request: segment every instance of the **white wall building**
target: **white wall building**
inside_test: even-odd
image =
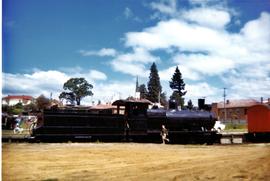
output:
[[[22,103],[22,105],[26,105],[31,103],[35,100],[34,99],[32,96],[20,95],[9,95],[3,98],[2,99],[2,103],[3,105],[7,105],[11,106],[15,105],[19,103]]]

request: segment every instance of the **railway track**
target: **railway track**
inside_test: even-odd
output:
[[[246,143],[245,134],[248,132],[222,132],[221,135],[220,144],[242,144]],[[2,142],[36,142],[35,138],[30,136],[28,133],[16,134],[13,133],[12,130],[4,130],[2,133]],[[89,139],[76,139],[72,140],[67,140],[65,141],[78,142],[90,142]],[[125,141],[126,143],[126,140],[122,140]],[[27,130],[24,131],[27,132]]]

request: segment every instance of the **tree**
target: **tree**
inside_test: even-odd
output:
[[[161,92],[160,98],[161,104],[166,107],[167,105],[168,107],[168,103],[167,99],[166,94],[164,91],[162,94]]]
[[[138,89],[139,89],[140,94],[140,98],[143,99],[147,98],[147,90],[145,84],[141,84]]]
[[[187,105],[188,109],[192,109],[193,108],[193,104],[191,100],[188,101],[188,107]]]
[[[65,82],[62,89],[70,91],[68,92],[62,92],[59,97],[61,99],[65,99],[73,103],[75,100],[78,106],[79,104],[80,106],[81,99],[87,96],[92,96],[93,94],[91,90],[93,87],[92,85],[87,82],[84,78],[72,78]]]
[[[162,88],[160,82],[160,80],[157,68],[155,63],[153,63],[150,69],[150,73],[148,85],[148,90],[147,99],[148,99],[153,102],[158,102],[161,94],[162,92]]]
[[[170,97],[171,100],[175,100],[177,103],[177,104],[181,106],[182,109],[184,105],[184,99],[182,98],[181,97],[175,90]]]
[[[24,111],[27,112],[32,112],[30,111],[35,112],[38,110],[37,104],[36,106],[36,103],[31,102],[31,103],[24,106]]]
[[[183,90],[185,90],[185,84],[182,78],[182,75],[180,71],[177,66],[174,74],[172,78],[172,81],[169,82],[170,84],[171,89],[173,90],[173,95],[171,96],[177,97],[179,96],[181,98],[177,98],[179,99],[179,102],[182,108],[184,105],[184,101],[183,96],[188,92]],[[177,96],[177,93],[179,95]]]
[[[39,110],[45,109],[46,108],[50,106],[50,100],[47,98],[42,94],[36,99],[36,105]]]
[[[59,99],[66,99],[67,101],[68,102],[73,105],[75,101],[75,94],[72,92],[63,92],[59,95]]]

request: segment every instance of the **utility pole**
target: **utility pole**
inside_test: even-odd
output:
[[[224,88],[224,94],[223,92],[224,102],[224,123],[227,119],[226,106],[226,89],[228,88]]]

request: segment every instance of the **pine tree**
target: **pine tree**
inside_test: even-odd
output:
[[[153,102],[158,102],[159,100],[159,96],[160,96],[162,92],[162,88],[160,82],[160,80],[157,68],[155,63],[153,63],[150,69],[150,73],[148,85],[148,90],[147,99]]]
[[[168,107],[168,103],[167,99],[166,94],[164,91],[162,94],[161,92],[160,98],[161,104],[166,107],[167,105]]]
[[[175,100],[181,107],[182,109],[184,105],[184,100],[175,90],[170,97],[171,100]]]
[[[170,86],[173,91],[173,93],[171,97],[178,98],[176,99],[181,106],[182,108],[184,105],[184,100],[183,96],[188,92],[183,90],[185,90],[185,84],[182,78],[182,75],[180,71],[177,66],[174,74],[172,78],[172,81],[168,82],[170,83]]]

